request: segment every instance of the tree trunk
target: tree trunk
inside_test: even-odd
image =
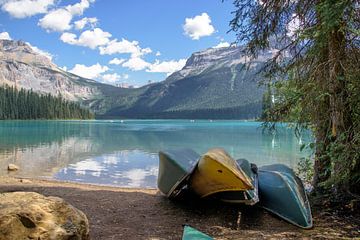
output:
[[[329,41],[329,82],[330,104],[330,115],[332,130],[332,137],[336,139],[340,135],[345,132],[347,128],[349,123],[346,119],[346,102],[347,98],[346,89],[346,83],[344,71],[342,64],[344,63],[345,55],[345,37],[339,28],[333,30],[330,34]]]
[[[330,32],[329,43],[329,82],[330,104],[330,114],[332,133],[331,131],[332,141],[339,145],[348,146],[352,140],[353,136],[352,132],[351,109],[348,102],[347,83],[343,66],[345,65],[346,55],[346,39],[344,34],[340,25],[339,25]],[[346,151],[346,147],[340,148],[339,152],[333,153],[334,157],[332,161],[334,164],[332,171],[334,178],[341,179],[345,176],[348,175],[351,170],[351,166],[352,156],[347,155],[344,151]],[[346,190],[350,187],[348,182],[335,181],[338,183],[336,189],[342,191]],[[337,156],[343,156],[339,160]],[[348,179],[348,176],[343,179]]]
[[[331,131],[329,115],[330,113],[329,108],[330,104],[328,95],[323,94],[324,97],[314,102],[315,106],[315,114],[314,112],[315,120],[315,135],[316,147],[314,169],[314,175],[313,184],[316,192],[320,192],[324,189],[319,185],[329,179],[330,173],[331,160],[327,153],[328,147],[330,142],[328,137]],[[328,59],[328,46],[324,46],[319,54],[319,61],[318,65],[322,67],[318,71],[316,75],[316,80],[319,93],[326,93],[328,90],[328,73],[329,73],[327,65]]]

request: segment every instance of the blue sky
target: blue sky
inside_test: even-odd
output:
[[[109,0],[74,0],[68,1],[46,0],[0,0],[1,9],[0,14],[0,38],[9,38],[28,42],[33,46],[50,54],[53,60],[57,65],[77,74],[110,84],[123,83],[139,86],[143,85],[149,81],[160,81],[165,79],[167,75],[183,66],[187,58],[194,52],[219,45],[225,46],[234,41],[236,36],[232,33],[227,33],[233,10],[232,1],[210,0]]]

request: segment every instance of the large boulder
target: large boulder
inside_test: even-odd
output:
[[[31,239],[78,240],[89,239],[89,224],[87,218],[84,213],[67,203],[63,199],[56,197],[46,197],[40,194],[32,192],[13,192],[11,193],[0,193],[0,240],[18,239],[16,240]]]

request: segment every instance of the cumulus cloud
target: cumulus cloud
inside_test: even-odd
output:
[[[63,33],[60,37],[60,40],[64,42],[72,45],[76,45],[78,41],[77,38],[76,34],[71,33],[67,32]]]
[[[0,35],[0,40],[11,40],[11,38],[8,32],[1,32]]]
[[[186,59],[181,59],[177,61],[175,60],[165,61],[161,61],[157,60],[153,63],[150,63],[146,61],[139,57],[131,57],[131,58],[123,63],[122,66],[128,68],[133,71],[137,71],[144,70],[147,72],[158,73],[165,73],[168,75],[183,68],[184,67],[186,63]]]
[[[96,48],[97,46],[101,46],[107,44],[111,35],[110,33],[106,32],[99,28],[95,28],[93,31],[89,30],[83,32],[80,36],[78,40],[78,45],[84,46],[88,47],[92,49]]]
[[[95,28],[94,30],[87,30],[82,33],[81,34],[77,40],[77,38],[75,34],[66,32],[61,35],[60,39],[64,42],[73,45],[77,45],[92,48],[90,49],[95,49],[96,47],[101,46],[107,44],[110,40],[108,39],[112,36],[111,35],[110,33],[106,32],[99,28]]]
[[[119,74],[115,73],[111,74],[105,74],[101,77],[103,81],[103,82],[107,83],[111,83],[113,84],[120,80],[121,76]]]
[[[185,66],[186,62],[186,59],[181,59],[177,61],[174,60],[168,61],[159,62],[161,61],[156,60],[155,63],[151,64],[146,71],[149,72],[163,73],[167,73],[169,75],[172,73],[181,69]]]
[[[131,58],[122,64],[123,67],[126,67],[133,71],[138,71],[143,70],[150,66],[151,64],[147,62],[139,57],[133,57]]]
[[[95,17],[91,18],[84,17],[86,18],[83,18],[79,20],[74,22],[74,25],[77,30],[80,30],[84,28],[84,27],[88,25],[89,26],[92,28],[94,28],[96,25],[98,21],[99,20]]]
[[[226,42],[220,42],[220,43],[213,47],[214,48],[218,48],[229,47],[230,45],[230,43]]]
[[[72,69],[68,71],[72,73],[78,75],[85,78],[91,79],[95,79],[100,77],[102,73],[104,73],[108,71],[110,69],[106,66],[103,66],[98,63],[95,64],[90,66],[88,66],[81,64],[76,64],[73,69]]]
[[[120,65],[126,61],[126,59],[122,59],[114,58],[108,62],[110,63],[108,64],[116,65]]]
[[[62,32],[71,29],[71,25],[70,25],[72,18],[73,17],[71,13],[65,9],[58,9],[53,11],[52,11],[47,14],[42,18],[39,21],[38,25],[47,30],[47,31],[51,31]]]
[[[189,36],[191,39],[195,40],[199,40],[201,37],[208,36],[212,35],[215,31],[214,27],[211,24],[211,20],[208,14],[207,13],[203,13],[200,15],[196,16],[193,18],[186,18],[183,27],[185,35]]]
[[[73,5],[69,5],[65,7],[72,15],[82,15],[85,9],[89,8],[90,4],[90,0],[89,2],[88,0],[80,0],[82,1]],[[91,2],[93,2],[95,1],[91,1]]]
[[[128,74],[123,74],[119,75],[118,73],[114,73],[110,74],[105,74],[101,76],[101,78],[102,82],[110,84],[115,84],[120,82],[120,80],[126,80],[130,77],[129,76]]]
[[[6,1],[0,2],[0,4],[3,3],[1,9],[11,15],[12,17],[19,18],[23,18],[30,17],[37,14],[45,13],[49,10],[47,9],[54,4],[54,0],[9,0],[11,1]]]
[[[146,48],[142,49],[139,45],[139,41],[129,41],[123,38],[120,42],[119,40],[115,39],[107,43],[107,45],[99,48],[101,56],[102,55],[108,55],[117,54],[115,53],[121,54],[128,53],[132,55],[132,58],[140,57],[141,56],[152,52],[151,48]]]
[[[48,31],[52,31],[61,32],[68,30],[72,28],[71,22],[73,17],[76,15],[82,15],[85,9],[89,7],[91,2],[94,2],[94,0],[80,0],[82,1],[73,5],[68,5],[62,8],[57,9],[49,12],[44,17],[39,20],[38,25],[40,26]]]
[[[161,56],[161,54],[158,50],[155,55],[157,56]]]

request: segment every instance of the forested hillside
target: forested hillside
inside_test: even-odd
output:
[[[263,51],[256,59],[252,60],[249,68],[246,66],[241,47],[231,47],[212,49],[212,48],[199,52],[193,54],[188,60],[184,68],[172,74],[164,81],[148,85],[138,89],[136,94],[128,95],[122,98],[117,107],[112,108],[101,117],[114,118],[187,118],[210,119],[252,119],[260,117],[262,106],[262,98],[265,87],[259,86],[262,76],[258,72],[262,69],[264,61],[272,57],[272,51]]]
[[[13,87],[0,87],[0,120],[13,119],[89,119],[94,117],[90,111],[80,106],[79,104],[65,100],[60,97],[54,97],[49,94],[45,95],[41,95],[34,92],[22,89],[18,90]]]

